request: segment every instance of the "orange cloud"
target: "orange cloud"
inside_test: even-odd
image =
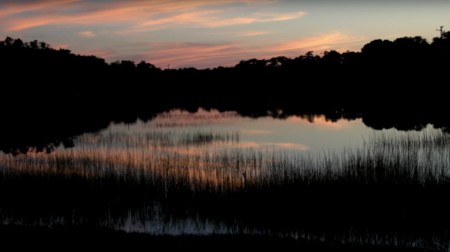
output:
[[[170,64],[174,67],[198,66],[203,64],[208,65],[212,62],[220,61],[227,65],[234,64],[236,58],[242,57],[243,49],[232,43],[214,44],[184,43],[164,43],[160,48],[158,44],[155,48],[145,53],[152,56],[146,60],[153,62],[151,63],[164,67]]]
[[[52,44],[51,46],[56,49],[66,49],[70,47],[70,44]]]
[[[134,26],[123,31],[117,32],[120,34],[125,34],[134,33],[157,30],[182,25],[183,26],[189,25],[197,27],[207,27],[212,28],[228,26],[244,25],[256,23],[273,22],[287,21],[303,17],[307,13],[301,12],[289,13],[255,14],[245,17],[226,17],[224,11],[214,10],[206,10],[202,11],[190,11],[176,14],[160,18],[152,18],[146,21],[138,22]],[[254,36],[261,35],[266,33],[258,32],[246,36]]]
[[[250,37],[266,35],[272,33],[268,31],[245,31],[243,32],[239,32],[238,35],[242,37]]]
[[[20,31],[36,27],[49,25],[80,26],[78,35],[84,38],[91,38],[101,34],[120,35],[141,34],[151,31],[175,27],[204,27],[211,29],[221,27],[293,20],[303,17],[307,13],[299,11],[266,13],[258,12],[257,6],[274,4],[274,0],[248,0],[243,2],[236,0],[218,0],[212,1],[198,0],[180,1],[170,0],[148,1],[126,1],[112,0],[107,3],[94,1],[80,0],[62,0],[58,1],[44,0],[29,1],[25,4],[18,4],[12,1],[8,4],[0,3],[0,27],[8,32],[15,31]],[[76,51],[83,53],[97,52],[99,57],[104,57],[108,60],[129,59],[138,61],[143,60],[149,61],[158,66],[165,67],[169,64],[173,67],[188,67],[192,66],[200,68],[222,65],[229,66],[237,64],[239,60],[253,58],[269,58],[282,55],[289,57],[297,56],[311,50],[320,52],[331,49],[355,49],[365,38],[357,37],[341,32],[332,32],[280,43],[274,43],[262,46],[250,45],[237,42],[195,43],[174,43],[169,41],[139,45],[127,44],[127,51],[122,46],[114,50],[104,48],[96,49],[91,47],[88,51],[82,48]],[[248,31],[234,32],[234,37],[250,37],[266,35],[269,31],[257,31]],[[233,12],[236,3],[250,5],[250,10],[243,16],[242,12]],[[99,30],[97,34],[91,31],[93,25],[115,26],[114,31]],[[127,38],[122,35],[120,39]]]
[[[118,55],[118,54],[115,50],[104,48],[105,49],[96,48],[94,49],[84,50],[80,51],[80,54],[85,55],[92,55],[105,59],[116,59]]]
[[[82,0],[63,0],[61,1],[38,1],[27,4],[9,4],[5,6],[1,5],[0,18],[9,31],[17,31],[45,25],[84,25],[122,23],[129,27],[125,30],[138,31],[142,31],[143,28],[154,29],[160,29],[170,25],[191,24],[209,27],[213,27],[246,24],[261,22],[284,21],[299,18],[305,14],[301,12],[294,13],[266,14],[255,14],[250,17],[234,17],[230,11],[226,16],[232,17],[223,17],[217,16],[220,12],[211,8],[222,5],[228,5],[243,2],[236,0],[227,0],[205,1],[200,0],[182,1],[165,0],[155,1],[111,1],[106,4],[98,3]],[[244,2],[260,5],[272,1],[266,0],[264,1],[248,0]]]
[[[342,48],[343,50],[356,49],[360,42],[365,41],[365,38],[339,32],[334,32],[327,34],[323,34],[291,41],[264,46],[259,46],[251,47],[236,43],[208,44],[184,43],[175,43],[153,44],[148,46],[152,48],[144,53],[151,56],[144,59],[151,62],[156,65],[164,68],[169,64],[173,67],[180,67],[193,66],[201,68],[213,65],[231,66],[237,64],[241,59],[258,58],[269,58],[279,56],[295,57],[303,54],[309,51],[314,51],[321,52],[325,50]]]
[[[83,31],[78,33],[81,37],[86,38],[92,38],[96,36],[96,34],[94,32],[90,31]]]
[[[1,18],[22,13],[39,11],[52,9],[67,6],[74,3],[80,2],[80,0],[61,0],[57,1],[49,0],[44,1],[39,1],[23,3],[17,2],[12,3],[8,3],[1,5],[0,12],[0,18]]]
[[[225,19],[215,18],[213,20],[209,20],[205,25],[211,27],[215,27],[235,25],[247,24],[267,22],[273,22],[286,21],[296,19],[303,17],[307,13],[303,12],[297,12],[293,13],[283,13],[261,14],[256,14],[252,17],[242,17]]]
[[[346,50],[350,49],[348,45],[352,45],[358,44],[366,40],[366,38],[362,36],[354,36],[341,32],[335,31],[335,32],[323,34],[284,43],[278,44],[267,49],[272,52],[276,52],[277,54],[301,51],[317,51],[321,52],[325,50],[334,49],[339,49],[335,47],[343,44]]]
[[[162,29],[172,26],[178,25],[195,24],[193,25],[205,24],[207,19],[212,19],[214,15],[220,13],[219,11],[210,10],[208,11],[194,11],[172,15],[167,17],[150,19],[142,22],[138,22],[134,27],[118,33],[124,34],[148,31]]]

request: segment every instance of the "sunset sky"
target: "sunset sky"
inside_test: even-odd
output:
[[[10,36],[28,41],[36,39],[47,42],[55,48],[67,48],[78,54],[91,54],[104,58],[109,62],[124,59],[138,61],[144,60],[163,68],[169,65],[174,68],[183,67],[207,68],[222,65],[229,66],[237,64],[241,59],[260,58],[268,58],[281,55],[294,57],[309,51],[320,53],[326,50],[336,49],[340,51],[358,50],[366,43],[376,38],[393,39],[397,37],[420,35],[430,40],[440,34],[435,30],[443,25],[450,30],[450,1],[440,0],[300,0],[247,0],[243,1],[227,0],[129,0],[0,0],[0,39]]]

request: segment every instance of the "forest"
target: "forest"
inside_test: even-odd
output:
[[[8,37],[0,42],[0,67],[3,79],[0,94],[2,117],[0,128],[0,236],[13,245],[58,244],[85,245],[86,241],[108,247],[145,245],[154,248],[232,247],[281,249],[293,247],[311,251],[447,251],[449,246],[450,209],[444,200],[450,192],[449,158],[450,128],[446,74],[450,66],[450,32],[444,32],[430,42],[422,37],[405,37],[392,40],[372,40],[356,52],[308,52],[295,58],[247,59],[233,66],[199,69],[192,68],[162,69],[148,62],[119,61],[109,62],[94,55],[79,55],[66,49],[54,49],[47,42],[29,41]],[[325,139],[323,152],[316,154],[303,150],[252,148],[244,138],[246,129],[243,125],[239,132],[234,130],[212,131],[209,124],[191,120],[190,127],[175,120],[196,117],[188,111],[208,113],[233,125],[226,116],[267,119],[286,122],[293,116],[311,122],[320,114],[325,122],[358,120],[374,130],[372,137],[362,139],[362,145],[353,147],[347,142],[349,135],[344,135],[343,148],[336,151],[326,150],[332,142],[331,137]],[[170,233],[170,230],[194,230],[189,233]],[[291,139],[281,139],[280,144],[292,144]],[[356,128],[350,128],[353,135],[363,134]],[[289,128],[281,128],[294,137]],[[400,131],[377,131],[393,128]],[[198,117],[207,121],[204,113]],[[338,136],[344,131],[333,131]]]
[[[257,117],[270,115],[282,118],[291,115],[325,115],[328,120],[363,118],[365,124],[375,129],[392,128],[407,130],[420,130],[429,123],[445,130],[449,129],[450,121],[446,107],[448,94],[442,91],[445,85],[445,74],[450,64],[450,32],[443,32],[440,37],[436,37],[430,42],[420,36],[399,38],[392,41],[378,39],[365,44],[359,52],[339,52],[332,50],[321,53],[308,52],[295,58],[280,57],[243,60],[234,66],[209,69],[184,68],[178,69],[161,69],[149,63],[124,60],[110,63],[93,55],[79,55],[67,49],[54,49],[48,43],[35,40],[27,42],[9,37],[0,42],[0,67],[3,78],[0,97],[4,123],[0,135],[0,149],[9,152],[24,151],[30,146],[37,146],[40,150],[61,143],[70,146],[72,137],[84,132],[96,131],[106,127],[111,122],[134,122],[139,118],[143,120],[151,119],[156,113],[175,108],[181,108],[194,111],[201,107],[208,109],[215,108],[224,111],[234,110],[245,116]]]

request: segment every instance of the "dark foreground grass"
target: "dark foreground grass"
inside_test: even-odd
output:
[[[2,240],[2,247],[14,248],[14,250],[27,249],[52,249],[64,250],[69,249],[100,249],[104,250],[115,249],[124,249],[128,251],[140,250],[159,251],[186,250],[191,251],[222,251],[237,250],[252,251],[256,250],[267,251],[327,251],[331,252],[338,251],[361,251],[376,252],[380,251],[405,252],[427,252],[432,250],[416,248],[362,245],[349,245],[337,244],[331,245],[325,242],[313,242],[301,239],[285,238],[263,235],[211,235],[207,236],[193,235],[172,236],[166,235],[151,235],[139,233],[128,233],[121,231],[115,231],[103,228],[91,229],[76,227],[61,227],[51,228],[15,226],[0,226],[0,236]]]
[[[248,149],[212,151],[202,145],[199,152],[169,144],[164,147],[143,143],[145,148],[137,148],[143,141],[141,136],[133,140],[121,135],[120,142],[123,146],[111,148],[98,139],[94,141],[93,146],[56,151],[50,154],[34,153],[13,157],[4,154],[0,160],[0,220],[4,225],[31,226],[54,235],[52,229],[39,229],[38,227],[59,227],[58,231],[88,230],[101,234],[107,230],[123,230],[144,232],[154,234],[175,234],[193,246],[202,238],[207,243],[216,239],[234,239],[245,244],[245,240],[272,238],[276,245],[279,238],[285,242],[321,244],[328,247],[413,248],[440,250],[447,249],[450,238],[450,207],[447,201],[450,190],[448,175],[450,170],[450,137],[442,133],[424,134],[376,135],[361,148],[340,153],[326,153],[320,156],[299,156],[284,152],[279,153]],[[142,237],[136,234],[129,236],[119,232],[108,234],[129,237]],[[207,234],[210,236],[186,236],[186,234]],[[217,234],[231,234],[236,236],[222,236]],[[169,239],[158,236],[158,241]]]

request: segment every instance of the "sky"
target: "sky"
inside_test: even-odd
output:
[[[110,62],[121,60],[146,61],[162,68],[182,68],[186,67],[207,68],[236,65],[239,61],[254,58],[262,59],[279,56],[296,57],[310,51],[319,54],[327,50],[350,51],[359,51],[363,45],[375,39],[394,39],[398,37],[419,35],[429,40],[440,35],[436,30],[442,25],[450,30],[450,0],[444,0],[245,0],[241,1],[233,0],[0,0],[0,40],[8,36],[26,41],[36,40],[48,42],[53,48],[68,49],[77,54],[98,56]]]

